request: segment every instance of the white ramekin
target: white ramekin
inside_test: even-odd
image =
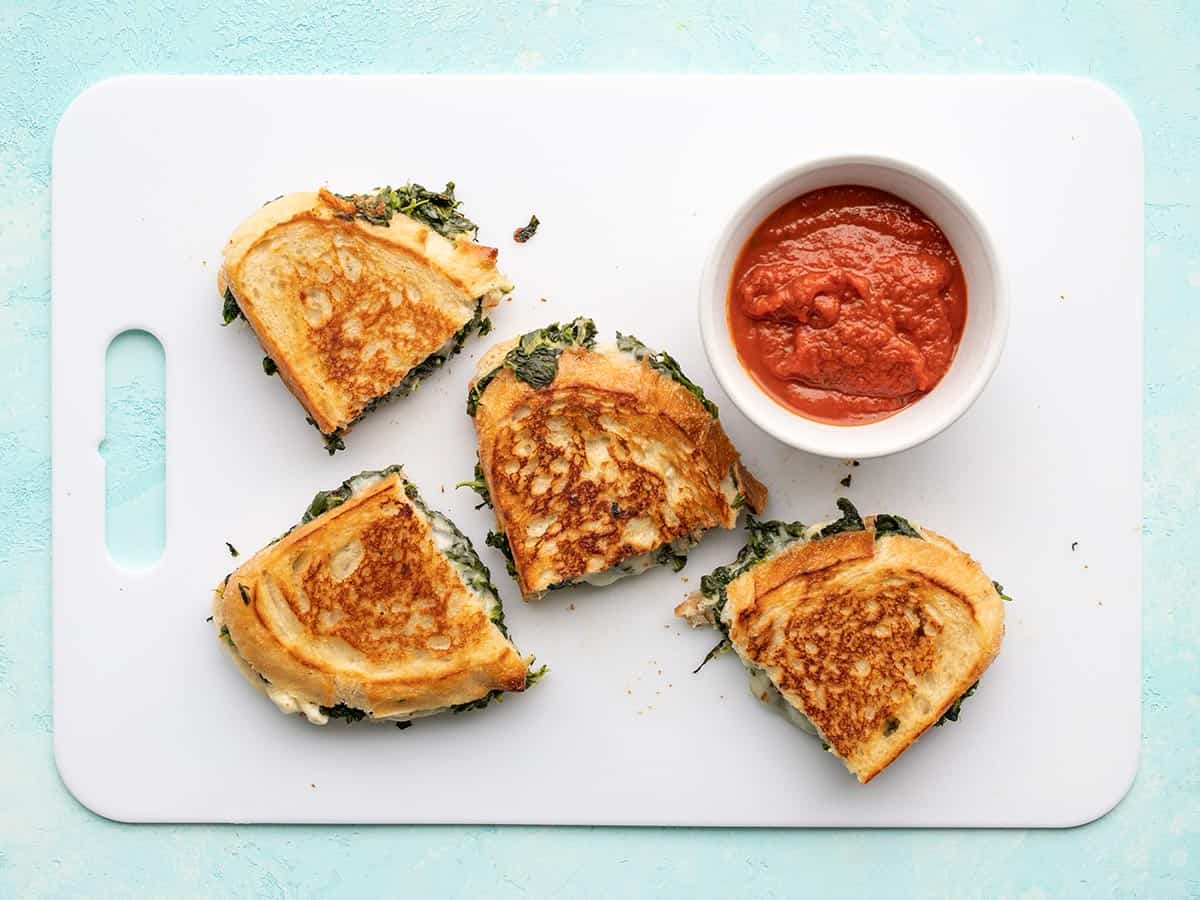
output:
[[[936,177],[904,161],[872,156],[839,156],[812,161],[783,171],[754,192],[733,214],[716,241],[702,276],[699,294],[700,329],[705,350],[717,378],[737,407],[753,422],[780,441],[807,452],[834,458],[870,458],[903,451],[933,437],[958,419],[984,390],[1000,359],[1008,330],[1009,308],[994,247],[981,220],[961,195]],[[930,393],[887,419],[859,425],[833,425],[811,420],[783,406],[766,393],[741,364],[730,333],[727,306],[731,274],[741,248],[758,225],[783,204],[810,191],[837,185],[862,185],[887,191],[915,205],[940,227],[955,250],[964,271],[968,292],[968,311],[962,339],[950,369]]]

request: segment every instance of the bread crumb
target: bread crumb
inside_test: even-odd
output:
[[[573,602],[569,604],[568,609],[568,610],[573,611],[575,610],[575,605]]]

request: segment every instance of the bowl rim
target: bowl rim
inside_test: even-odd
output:
[[[820,156],[790,165],[764,181],[727,214],[721,228],[711,245],[702,273],[698,295],[698,315],[703,348],[716,378],[732,402],[752,423],[782,443],[826,458],[853,459],[875,458],[902,452],[935,437],[962,417],[985,390],[997,368],[1007,340],[1011,310],[996,245],[976,208],[955,188],[925,168],[899,158],[879,154],[843,153]],[[856,165],[890,169],[922,183],[941,195],[963,218],[978,242],[989,269],[992,294],[992,323],[984,350],[975,369],[957,399],[936,416],[929,416],[882,442],[877,427],[893,417],[853,426],[824,423],[791,411],[793,418],[806,424],[803,433],[760,415],[745,398],[744,386],[727,369],[717,351],[717,340],[730,341],[727,324],[728,284],[717,284],[721,259],[739,227],[764,199],[795,181],[825,169]],[[784,412],[788,410],[760,387],[748,373],[742,373],[753,389]],[[735,365],[742,368],[734,346]],[[796,198],[808,191],[796,191]],[[920,401],[907,408],[916,409]]]

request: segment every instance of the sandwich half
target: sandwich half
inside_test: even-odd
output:
[[[506,554],[509,569],[526,599],[581,582],[602,586],[662,563],[681,570],[688,551],[709,528],[734,528],[742,508],[760,512],[768,491],[742,465],[739,455],[721,427],[716,407],[665,352],[653,352],[635,338],[619,334],[614,345],[596,346],[594,322],[580,317],[565,325],[554,324],[492,348],[481,358],[467,401],[478,435],[478,462],[473,486],[495,513],[497,528],[487,540]]]
[[[278,375],[308,413],[309,420],[325,436],[328,452],[343,448],[342,436],[357,420],[384,400],[407,394],[460,349],[472,333],[486,334],[491,329],[488,313],[513,286],[496,266],[497,250],[475,242],[476,226],[459,211],[452,182],[439,194],[415,185],[344,197],[325,190],[288,194],[265,205],[240,224],[227,244],[218,280],[225,325],[240,317],[248,322],[265,350],[264,370]]]
[[[405,728],[413,719],[448,710],[460,711],[482,707],[505,692],[526,690],[545,670],[531,671],[532,657],[523,657],[508,637],[499,595],[469,540],[444,516],[427,507],[396,465],[382,471],[361,473],[333,491],[320,492],[304,514],[302,522],[228,575],[214,592],[213,621],[217,634],[246,678],[286,713],[299,713],[316,725],[332,718],[386,720]]]
[[[891,514],[861,518],[849,500],[837,501],[844,515],[835,522],[808,527],[798,523],[749,521],[749,541],[734,562],[701,579],[701,588],[675,609],[677,614],[695,626],[712,625],[725,636],[704,661],[731,647],[749,671],[752,692],[763,702],[777,707],[790,721],[819,738],[863,784],[871,780],[930,727],[958,717],[960,707],[998,653],[1004,628],[1003,590],[965,553],[944,537]]]

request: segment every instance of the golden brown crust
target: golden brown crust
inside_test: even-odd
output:
[[[688,390],[630,355],[614,350],[596,351],[573,347],[562,350],[554,383],[538,391],[502,367],[481,397],[474,419],[479,439],[479,457],[500,527],[508,539],[524,596],[536,595],[559,582],[606,570],[623,560],[717,526],[734,527],[737,520],[736,491],[742,489],[749,508],[757,513],[766,501],[766,490],[744,467],[720,425]],[[493,349],[486,358],[497,364],[503,355]],[[737,488],[728,478],[735,471]]]
[[[745,662],[764,670],[786,700],[812,720],[822,737],[863,784],[871,780],[932,725],[978,679],[998,653],[1003,632],[1003,602],[978,563],[935,532],[919,529],[925,540],[892,534],[876,539],[871,518],[867,518],[868,529],[792,545],[731,582],[722,614],[732,645]],[[700,600],[689,597],[676,612],[694,622],[703,615]]]
[[[323,189],[287,195],[266,205],[240,224],[228,242],[218,280],[218,291],[228,288],[286,384],[325,435],[348,427],[372,399],[387,393],[404,379],[410,370],[438,350],[473,317],[479,298],[489,309],[513,286],[496,268],[497,251],[460,236],[450,240],[405,215],[395,214],[388,225],[372,224],[346,210],[347,202]]]
[[[427,517],[405,496],[402,479],[393,473],[256,554],[233,573],[214,599],[214,624],[227,629],[238,654],[273,686],[307,702],[329,707],[342,703],[378,717],[406,716],[479,699],[492,690],[523,691],[529,664],[489,618],[488,609],[436,547]]]

